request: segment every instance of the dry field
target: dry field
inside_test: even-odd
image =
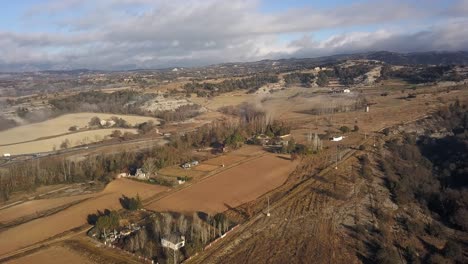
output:
[[[87,215],[94,213],[98,210],[111,209],[109,210],[122,208],[118,200],[122,195],[131,196],[138,194],[144,199],[166,190],[166,187],[146,184],[125,179],[120,179],[110,182],[103,191],[95,194],[93,199],[89,199],[68,208],[55,214],[28,222],[11,228],[0,233],[0,256],[4,254],[8,253],[39,242],[55,236],[72,229],[86,224]],[[10,209],[14,210],[15,206]]]
[[[82,255],[75,251],[65,247],[59,246],[53,246],[25,256],[7,262],[5,263],[18,264],[40,263],[55,264],[60,264],[64,263],[71,264],[89,264],[96,263],[91,261],[86,257]]]
[[[235,207],[244,203],[255,199],[267,192],[282,185],[296,166],[298,162],[292,162],[289,157],[270,154],[265,155],[251,160],[218,173],[192,185],[152,203],[147,206],[148,209],[162,211],[170,211],[189,212],[200,211],[212,213],[224,211],[229,207]]]
[[[5,146],[0,146],[0,153],[9,153],[13,155],[25,154],[29,154],[33,153],[53,151],[55,146],[55,150],[59,150],[61,143],[68,139],[71,147],[92,143],[102,141],[105,137],[110,135],[114,130],[119,130],[123,133],[128,132],[133,134],[137,133],[136,129],[99,129],[97,130],[92,130],[69,134],[67,135],[59,136],[47,139],[28,142]],[[34,131],[30,131],[29,133],[34,133]],[[0,138],[2,133],[4,133],[0,131]]]
[[[204,164],[203,163],[193,168],[192,169],[192,170],[199,171],[208,172],[213,171],[221,167],[216,165]]]
[[[102,119],[110,119],[110,117],[114,116],[122,118],[133,125],[138,123],[142,123],[151,120],[156,123],[159,123],[158,119],[149,117],[126,115],[120,115],[97,113],[77,113],[71,114],[64,115],[42,122],[25,125],[0,132],[0,145],[22,142],[58,135],[69,133],[68,129],[72,126],[84,127],[87,126],[92,117],[96,116]]]
[[[225,166],[229,166],[245,159],[247,159],[247,157],[245,156],[236,155],[236,152],[232,153],[229,153],[229,154],[216,157],[203,162],[203,164],[213,165],[214,166],[221,166],[224,164]]]
[[[1,210],[0,211],[0,224],[5,224],[15,220],[19,218],[35,215],[45,211],[59,207],[64,206],[71,203],[86,199],[94,196],[94,194],[88,194],[84,195],[78,195],[74,196],[57,198],[26,201],[26,202]]]
[[[206,173],[202,171],[198,171],[193,169],[182,169],[177,165],[175,166],[167,167],[160,170],[158,173],[165,176],[176,177],[185,177],[185,176],[193,178],[199,178],[205,175]]]

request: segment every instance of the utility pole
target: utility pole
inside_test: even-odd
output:
[[[267,198],[267,204],[268,202],[267,209],[267,217],[271,216],[270,215],[270,209],[269,196]]]
[[[338,143],[336,146],[336,158],[335,169],[338,169]]]

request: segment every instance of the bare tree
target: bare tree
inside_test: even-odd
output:
[[[155,175],[157,171],[157,167],[156,162],[157,162],[155,158],[146,158],[143,164],[143,171],[149,176],[153,176]]]

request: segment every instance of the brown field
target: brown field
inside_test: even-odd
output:
[[[248,158],[245,156],[240,156],[233,153],[228,153],[230,154],[219,156],[217,157],[203,162],[203,164],[213,165],[216,166],[220,166],[224,164],[226,166],[228,166]]]
[[[56,264],[60,264],[64,263],[71,264],[89,264],[96,263],[91,261],[86,257],[82,255],[75,251],[65,247],[59,246],[55,246],[45,249],[41,250],[32,254],[28,255],[7,262],[5,263],[18,264],[41,263]]]
[[[203,163],[191,169],[197,171],[209,172],[217,169],[221,167],[216,165],[204,164]]]
[[[282,185],[297,164],[286,157],[272,154],[268,154],[216,174],[180,191],[174,193],[148,205],[147,208],[153,210],[189,212],[200,211],[211,213],[225,211],[228,207],[234,207],[257,198],[267,192]]]
[[[89,198],[94,196],[94,194],[88,194],[84,195],[80,195],[67,197],[56,198],[50,199],[44,199],[27,201],[11,207],[5,208],[7,209],[0,210],[0,223],[4,224],[15,220],[16,219],[37,214],[44,211],[59,207],[81,200]]]
[[[50,238],[72,229],[86,224],[87,215],[94,213],[98,210],[110,209],[110,210],[122,208],[118,200],[122,195],[131,196],[139,194],[142,199],[147,198],[157,193],[167,190],[167,188],[160,186],[147,184],[125,179],[111,181],[102,192],[95,194],[95,198],[87,200],[57,213],[52,215],[34,220],[11,228],[5,231],[0,233],[0,255],[8,253]]]
[[[56,135],[61,135],[69,132],[68,129],[72,126],[84,127],[87,126],[92,117],[96,116],[102,119],[108,119],[114,116],[122,118],[133,125],[151,120],[154,122],[159,123],[158,119],[149,117],[128,115],[120,115],[97,113],[75,113],[73,114],[67,114],[42,122],[25,125],[17,127],[0,132],[0,145],[22,142],[33,140],[40,138],[49,137]]]
[[[228,155],[229,155],[248,156],[249,157],[257,156],[263,154],[264,152],[263,148],[261,146],[249,145],[244,145],[243,147],[232,152],[228,153]]]
[[[202,171],[198,171],[191,169],[183,169],[176,165],[176,166],[167,167],[160,170],[159,173],[166,176],[177,177],[186,177],[184,176],[195,178],[203,177],[202,176],[206,174]]]
[[[110,135],[114,130],[119,130],[123,133],[128,132],[135,134],[137,129],[112,129],[102,129],[85,131],[51,138],[42,140],[34,141],[12,145],[0,147],[2,153],[9,153],[13,155],[24,154],[53,151],[54,149],[59,150],[62,142],[68,139],[71,147],[92,143],[102,141],[105,137]]]

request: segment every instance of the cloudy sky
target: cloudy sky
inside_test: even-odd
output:
[[[381,0],[358,1],[344,0],[287,0],[108,0],[16,0],[3,2],[0,14],[0,71],[13,71],[47,69],[69,69],[84,68],[105,70],[207,65],[213,63],[296,57],[313,57],[341,53],[383,50],[403,52],[438,50],[468,50],[468,0],[395,0],[391,1]]]

